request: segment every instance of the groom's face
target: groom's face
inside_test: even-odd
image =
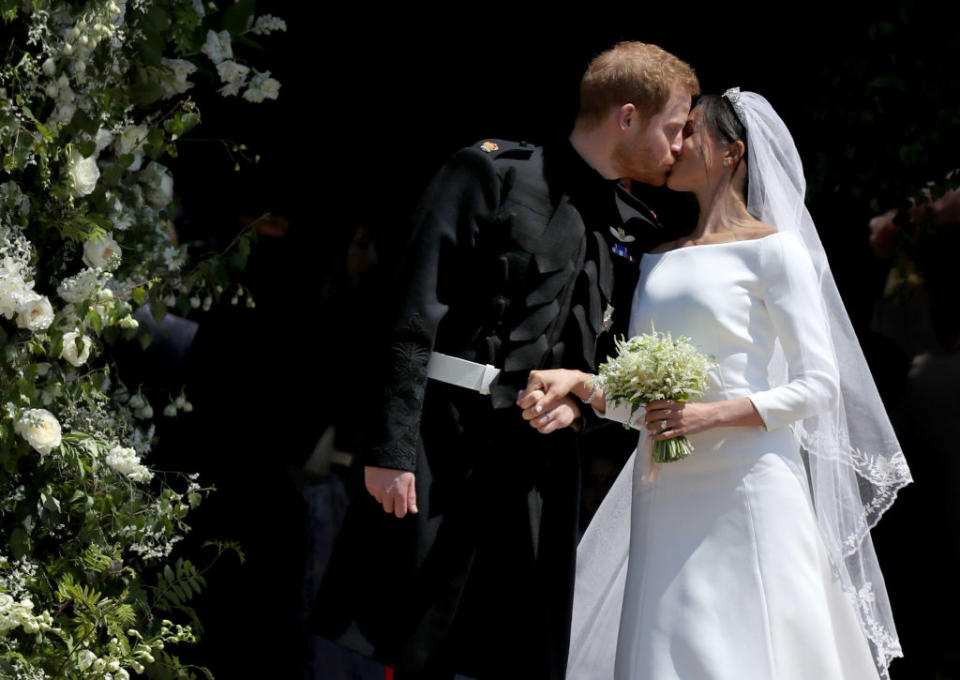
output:
[[[664,108],[648,120],[645,126],[639,120],[628,133],[624,135],[614,150],[613,161],[619,176],[657,186],[663,185],[681,149],[683,141],[682,133],[691,107],[691,97],[689,93],[681,91],[673,93]]]

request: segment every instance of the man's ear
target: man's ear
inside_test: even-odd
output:
[[[637,124],[637,111],[635,106],[631,102],[623,105],[618,109],[617,118],[617,122],[620,129],[625,131],[632,126]]]

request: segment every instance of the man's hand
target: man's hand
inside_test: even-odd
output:
[[[554,401],[549,410],[536,408],[546,399],[544,393],[539,390],[527,391],[524,400],[532,405],[522,411],[522,416],[533,427],[543,434],[549,433],[569,426],[582,415],[577,403],[569,396],[564,396]]]
[[[419,512],[416,503],[415,480],[415,473],[396,469],[367,466],[363,469],[365,473],[365,485],[368,492],[382,505],[385,512],[395,514],[397,518],[402,518],[409,512],[415,514]]]

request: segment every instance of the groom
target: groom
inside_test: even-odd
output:
[[[577,428],[563,427],[582,418],[579,406],[569,397],[555,406],[539,429],[556,434],[543,439],[517,415],[514,405],[531,369],[574,366],[593,371],[611,335],[626,328],[640,253],[668,238],[653,212],[626,190],[620,179],[662,185],[678,151],[697,79],[688,65],[653,44],[621,43],[593,59],[582,79],[580,109],[570,138],[545,147],[489,139],[459,152],[439,171],[421,202],[396,290],[398,298],[383,375],[383,401],[372,424],[365,460],[365,490],[353,502],[312,614],[314,630],[397,668],[397,678],[450,679],[455,671],[479,678],[563,679],[568,645],[578,524],[579,464]]]

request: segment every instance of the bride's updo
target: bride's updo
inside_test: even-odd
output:
[[[737,115],[731,102],[721,95],[705,94],[696,98],[694,104],[699,122],[705,126],[715,138],[725,144],[731,144],[740,140],[744,145],[744,153],[738,163],[746,163],[747,135],[744,124]],[[742,172],[742,192],[746,203],[747,197],[747,172]]]

